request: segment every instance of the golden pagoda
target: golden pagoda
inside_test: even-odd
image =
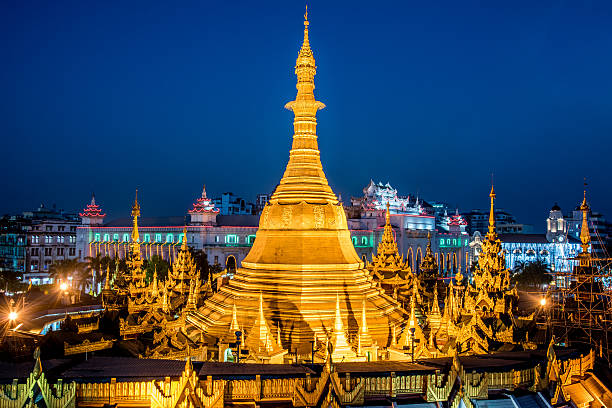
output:
[[[475,269],[472,283],[462,287],[463,275],[459,272],[455,277],[457,284],[449,283],[447,296],[444,302],[444,310],[439,325],[436,318],[430,318],[430,330],[435,331],[434,342],[438,355],[491,353],[498,350],[525,349],[536,347],[526,339],[534,316],[523,317],[515,315],[518,296],[516,289],[510,285],[510,273],[505,264],[505,258],[495,228],[494,203],[495,193],[492,186],[490,196],[490,210],[488,231],[482,245],[482,250]]]
[[[325,106],[314,97],[316,66],[309,40],[309,23],[306,13],[304,24],[304,38],[295,66],[297,96],[285,106],[294,113],[294,135],[288,163],[281,181],[261,214],[258,231],[252,248],[235,275],[196,312],[189,315],[188,320],[195,326],[210,335],[219,337],[226,336],[232,320],[232,312],[235,304],[241,325],[248,331],[250,325],[243,325],[244,321],[253,321],[259,313],[259,298],[261,293],[265,317],[272,325],[280,328],[281,344],[287,349],[310,356],[312,338],[316,338],[318,343],[326,343],[333,337],[338,314],[351,339],[357,338],[360,324],[359,312],[364,298],[368,334],[382,347],[391,341],[390,327],[403,323],[404,315],[396,302],[384,295],[382,290],[377,286],[353,247],[344,209],[328,184],[321,163],[316,131],[316,113]],[[340,308],[336,314],[336,296],[339,296]]]

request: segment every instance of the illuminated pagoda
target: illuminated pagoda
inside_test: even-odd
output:
[[[188,316],[188,321],[208,335],[219,337],[226,336],[232,321],[233,307],[237,309],[238,322],[248,337],[261,308],[269,326],[278,327],[282,347],[291,352],[298,361],[310,360],[312,349],[321,350],[335,337],[335,322],[339,314],[351,349],[358,350],[360,322],[366,321],[369,335],[382,348],[391,342],[391,326],[402,324],[406,317],[398,303],[384,294],[374,281],[355,251],[347,225],[345,212],[328,183],[321,164],[316,132],[316,112],[326,106],[314,97],[316,66],[309,40],[309,22],[305,14],[303,43],[298,55],[295,67],[297,78],[297,97],[284,106],[295,114],[293,143],[284,175],[261,215],[257,234],[252,248],[233,278],[219,289],[198,311]],[[365,319],[358,319],[365,299]],[[346,353],[346,359],[353,358]]]
[[[432,310],[433,306],[429,306],[435,303],[435,307],[440,307],[437,303],[438,289],[438,282],[440,278],[439,271],[439,267],[433,252],[431,242],[431,233],[428,231],[428,240],[425,253],[419,267],[419,277],[423,287],[424,307],[428,310]],[[434,302],[434,297],[436,298]]]
[[[95,194],[92,194],[91,202],[87,205],[79,215],[82,219],[82,223],[86,225],[101,225],[106,215],[104,212],[103,214],[100,206],[96,204],[95,198]]]
[[[206,189],[203,185],[202,194],[193,204],[193,208],[188,211],[191,220],[191,224],[202,225],[211,225],[215,224],[216,217],[219,213],[219,209],[217,209],[211,199],[207,198]]]
[[[495,193],[492,186],[490,197],[490,210],[488,231],[482,245],[482,251],[473,274],[473,282],[462,287],[463,276],[459,270],[455,278],[455,284],[452,280],[448,287],[440,326],[433,341],[439,353],[448,355],[456,351],[461,354],[470,354],[489,353],[502,350],[525,349],[535,348],[535,344],[528,341],[528,330],[533,321],[533,316],[522,317],[516,315],[518,296],[516,289],[510,284],[510,272],[505,266],[504,254],[495,229],[494,206]]]
[[[377,253],[372,255],[372,262],[367,263],[367,268],[381,285],[387,294],[402,302],[406,300],[405,293],[411,294],[413,290],[413,285],[417,284],[417,289],[418,303],[420,304],[420,296],[422,289],[420,280],[414,272],[406,259],[405,261],[399,253],[392,226],[391,227],[389,203],[387,203],[387,207],[385,215],[385,224],[382,237],[377,249]]]

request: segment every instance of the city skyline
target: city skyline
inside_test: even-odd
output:
[[[408,5],[370,11],[363,2],[338,5],[310,2],[312,37],[318,65],[316,96],[328,106],[319,116],[319,138],[329,184],[347,201],[351,195],[358,195],[370,179],[390,183],[403,195],[410,193],[458,206],[462,211],[485,207],[492,172],[500,206],[513,213],[522,222],[541,230],[549,209],[556,201],[566,213],[580,202],[583,177],[587,177],[593,210],[610,214],[612,202],[605,178],[610,166],[604,157],[609,150],[610,108],[610,57],[600,53],[610,42],[612,30],[603,23],[610,9],[543,5],[517,13],[503,7],[480,9],[475,4],[434,6]],[[24,5],[7,6],[4,41],[11,40],[2,87],[16,98],[3,100],[0,110],[10,152],[29,144],[28,153],[11,155],[3,160],[2,171],[15,175],[2,183],[9,199],[0,203],[0,214],[34,209],[41,202],[75,212],[87,202],[93,190],[110,217],[127,216],[135,187],[140,189],[144,215],[183,215],[205,182],[213,197],[227,190],[248,199],[274,188],[291,138],[291,115],[281,107],[295,95],[292,70],[303,5],[278,3],[267,8],[244,5],[238,9],[190,4],[169,14],[162,4],[109,5],[94,11],[72,2],[29,10]]]

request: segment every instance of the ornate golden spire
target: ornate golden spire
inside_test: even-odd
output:
[[[496,235],[495,219],[494,208],[494,202],[496,195],[495,193],[493,183],[491,187],[490,198],[490,206],[489,223],[487,237],[491,240],[495,240],[497,236]]]
[[[591,255],[589,251],[591,242],[590,234],[588,224],[588,213],[590,209],[587,203],[586,196],[586,188],[585,188],[582,202],[580,206],[580,210],[582,211],[582,220],[580,236],[581,244],[581,254],[579,254],[580,266],[591,266]]]
[[[131,241],[129,245],[130,251],[128,262],[128,266],[132,273],[132,278],[143,281],[144,275],[141,268],[143,263],[140,247],[138,225],[138,218],[140,215],[140,207],[138,201],[138,190],[136,189],[135,199],[131,214],[133,218],[133,227],[131,235]]]
[[[139,215],[140,217],[140,207],[138,201],[138,189],[136,189],[135,199],[134,204],[132,208],[131,216],[133,217],[133,227],[131,236],[132,240],[134,243],[139,241],[138,220]]]
[[[286,104],[286,108],[294,112],[294,133],[292,147],[288,164],[279,185],[271,198],[270,203],[290,204],[305,201],[312,204],[338,204],[337,198],[329,186],[321,164],[316,132],[316,112],[326,106],[322,103],[316,100],[314,95],[316,68],[314,56],[309,41],[309,23],[306,12],[304,23],[304,39],[296,61],[295,72],[297,79],[297,92],[296,99]]]
[[[188,227],[184,226],[182,238],[181,250],[184,251],[185,251],[188,249],[187,244],[187,228]]]

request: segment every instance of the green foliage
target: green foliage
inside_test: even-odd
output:
[[[0,273],[0,289],[3,289],[4,291],[13,292],[24,290],[28,285],[23,283],[19,280],[20,276],[17,272],[6,270]]]
[[[146,282],[148,283],[152,282],[153,277],[156,270],[158,280],[162,281],[166,279],[170,266],[168,262],[157,255],[153,255],[149,260],[145,260],[143,266],[145,270]]]
[[[553,278],[550,268],[547,263],[541,260],[537,260],[532,262],[520,262],[515,266],[514,273],[511,279],[518,286],[524,288],[533,288],[552,283]]]

